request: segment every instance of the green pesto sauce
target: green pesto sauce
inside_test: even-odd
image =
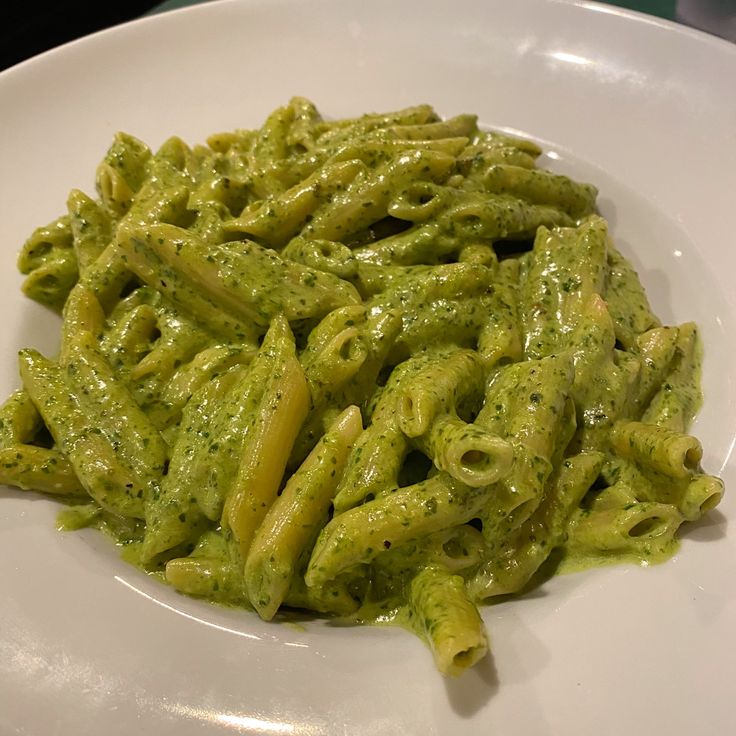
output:
[[[685,330],[669,366],[643,365],[636,338],[660,324],[630,263],[611,246],[603,220],[595,215],[596,188],[535,168],[536,145],[477,129],[471,116],[446,129],[425,105],[413,112],[332,123],[288,107],[275,112],[260,130],[217,135],[209,149],[170,139],[157,154],[127,134],[118,134],[106,156],[98,212],[54,221],[28,238],[18,262],[29,296],[60,310],[78,279],[105,303],[100,348],[114,376],[88,371],[95,386],[69,398],[66,413],[58,405],[83,363],[68,361],[42,409],[56,418],[57,445],[76,462],[74,470],[98,502],[67,507],[58,514],[59,530],[98,529],[117,542],[124,560],[182,592],[221,605],[249,608],[240,547],[221,527],[224,508],[238,476],[244,437],[258,424],[263,382],[278,375],[279,365],[258,370],[202,358],[206,350],[257,352],[260,341],[281,314],[288,324],[293,355],[305,362],[311,331],[337,310],[362,315],[325,329],[324,343],[357,324],[350,346],[363,362],[345,386],[316,370],[327,401],[314,407],[300,438],[304,457],[337,412],[352,404],[360,406],[366,430],[355,444],[334,499],[334,521],[355,512],[363,524],[332,540],[334,555],[352,561],[338,573],[365,596],[347,621],[396,626],[426,636],[408,594],[417,571],[453,556],[441,545],[424,541],[452,526],[471,528],[483,550],[459,574],[469,582],[490,560],[504,573],[548,549],[560,552],[554,573],[567,574],[595,566],[662,563],[678,550],[677,540],[642,522],[628,529],[637,546],[612,545],[609,528],[586,526],[596,510],[576,498],[568,515],[551,530],[554,513],[529,521],[518,498],[539,502],[567,455],[591,449],[611,456],[610,431],[618,419],[641,420],[683,433],[700,405],[701,346],[689,349]],[[405,435],[394,415],[399,390],[435,355],[460,348],[477,351],[485,385],[460,413],[454,397],[441,407],[508,441],[515,453],[511,474],[489,490],[438,481],[439,454]],[[506,366],[481,356],[481,336],[513,331],[518,349]],[[302,553],[287,604],[321,605],[303,582],[311,547]],[[92,435],[104,438],[110,457],[102,472],[80,447]],[[658,377],[645,399],[637,393],[636,370]],[[399,326],[392,335],[372,335],[367,324],[388,324],[392,315]],[[82,232],[95,255],[85,264],[75,255]],[[165,480],[172,477],[195,481],[185,492]],[[590,297],[599,295],[605,315],[591,314]],[[110,233],[121,221],[115,253],[107,250]],[[438,619],[447,613],[441,597],[431,603]],[[427,463],[412,467],[411,452],[422,452]],[[342,367],[346,356],[336,351],[329,358]],[[287,609],[282,620],[297,628]],[[299,466],[292,457],[286,475]]]
[[[615,566],[625,564],[647,566],[661,564],[672,558],[680,548],[680,543],[678,539],[672,539],[664,544],[659,544],[655,541],[635,553],[623,552],[614,552],[606,554],[570,549],[565,549],[555,569],[555,574],[570,574],[587,570],[597,567]]]

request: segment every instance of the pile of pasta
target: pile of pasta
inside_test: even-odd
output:
[[[658,562],[676,551],[678,527],[712,509],[723,495],[723,482],[701,469],[701,443],[686,431],[700,403],[700,345],[695,324],[664,326],[652,311],[636,272],[610,239],[606,222],[596,211],[597,189],[538,166],[541,150],[535,143],[479,127],[474,114],[443,119],[428,105],[349,119],[325,120],[310,100],[296,97],[270,114],[260,128],[219,133],[192,147],[174,135],[154,151],[131,134],[117,133],[96,172],[95,196],[71,190],[64,215],[31,233],[18,258],[25,294],[62,315],[59,353],[49,357],[30,347],[19,352],[20,384],[0,410],[0,482],[57,496],[69,506],[61,516],[65,528],[98,527],[114,535],[125,559],[190,596],[253,609],[266,621],[283,609],[315,612],[353,622],[402,624],[427,641],[440,672],[454,676],[484,657],[489,641],[477,606],[498,596],[523,592],[551,574],[579,563]]]

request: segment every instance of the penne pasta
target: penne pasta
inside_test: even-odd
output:
[[[64,501],[59,528],[95,527],[118,541],[123,559],[187,596],[250,610],[268,622],[290,608],[343,622],[403,625],[427,643],[437,671],[453,678],[477,664],[490,649],[481,606],[491,599],[523,594],[552,574],[592,565],[663,562],[677,551],[679,527],[712,512],[724,495],[724,481],[705,470],[702,444],[688,429],[700,405],[702,348],[696,324],[663,325],[652,310],[642,281],[597,208],[598,187],[540,167],[542,148],[532,141],[482,128],[473,113],[443,118],[428,104],[334,120],[324,117],[310,99],[295,96],[268,115],[259,127],[217,132],[194,146],[173,135],[154,151],[129,133],[117,132],[94,173],[92,193],[71,189],[60,217],[32,231],[17,255],[23,292],[61,317],[58,355],[44,355],[32,347],[19,351],[19,385],[0,407],[0,483]]]

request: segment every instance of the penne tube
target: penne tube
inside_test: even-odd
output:
[[[356,118],[346,118],[334,121],[323,121],[316,126],[317,143],[322,146],[342,140],[348,140],[379,129],[384,129],[396,125],[420,125],[440,120],[431,105],[423,104],[385,113],[369,113]]]
[[[501,480],[511,471],[514,458],[513,446],[507,441],[474,424],[465,423],[452,412],[435,417],[426,433],[414,439],[415,444],[431,458],[438,469],[446,472],[454,478],[472,487],[486,486]]]
[[[305,577],[308,586],[318,588],[356,565],[368,563],[392,547],[455,525],[465,523],[476,516],[486,499],[486,489],[473,489],[455,480],[444,472],[412,486],[400,488],[337,515],[324,527],[312,552]]]
[[[298,469],[290,477],[281,493],[270,508],[256,533],[245,563],[245,581],[250,601],[263,619],[270,620],[288,595],[300,558],[314,540],[320,528],[325,522],[336,487],[355,439],[362,430],[359,407],[351,406],[341,414]]]
[[[522,239],[533,237],[539,227],[571,226],[575,223],[564,211],[552,206],[539,204],[531,204],[519,199],[505,195],[492,195],[484,196],[477,193],[470,193],[448,208],[437,219],[442,232],[450,232],[458,236],[461,241],[467,239],[481,240],[487,242],[504,239]]]
[[[620,507],[587,513],[574,514],[570,527],[566,550],[569,556],[602,562],[608,559],[618,560],[625,558],[641,562],[657,561],[672,554],[677,545],[676,533],[684,518],[674,506],[653,502],[633,502]]]
[[[181,411],[189,400],[200,388],[220,374],[224,373],[236,365],[247,365],[253,360],[256,350],[251,348],[218,344],[204,348],[200,351],[189,361],[177,369],[175,373],[162,389],[161,400],[164,405],[169,408],[170,416],[168,423],[175,422]]]
[[[96,336],[101,335],[104,329],[105,317],[102,307],[94,293],[81,283],[77,283],[71,291],[63,309],[63,316],[60,353],[60,363],[66,363],[70,344],[78,333],[83,332]]]
[[[171,559],[166,563],[165,570],[166,581],[177,590],[187,595],[215,600],[235,605],[243,605],[247,603],[247,598],[243,592],[237,593],[238,588],[242,586],[239,573],[235,567],[218,557],[185,557]]]
[[[484,361],[487,369],[521,360],[523,352],[518,293],[518,265],[515,260],[501,261],[497,279],[488,295],[484,300],[487,316],[479,332],[477,350]]]
[[[276,365],[272,374],[266,379],[261,400],[243,443],[238,470],[233,486],[225,501],[222,518],[223,527],[230,530],[239,543],[243,559],[247,559],[247,553],[257,529],[277,495],[283,474],[295,440],[308,412],[309,391],[305,377],[294,351],[293,339],[285,319],[279,316],[271,328],[284,335],[283,339],[288,345],[286,357]]]
[[[225,231],[229,233],[240,233],[255,237],[276,249],[282,248],[313,219],[319,208],[332,200],[333,196],[347,187],[357,176],[365,171],[365,166],[359,161],[353,160],[329,164],[319,169],[301,182],[275,198],[266,199],[225,224]]]
[[[151,155],[150,149],[141,141],[133,136],[123,132],[118,132],[103,159],[98,166],[96,174],[96,189],[105,208],[114,218],[120,218],[129,210],[135,194],[140,188],[145,176],[145,166]]]
[[[702,392],[700,388],[700,368],[702,356],[702,347],[696,325],[692,323],[686,323],[679,326],[675,351],[669,370],[663,382],[642,415],[642,421],[664,427],[677,432],[685,432],[702,402]]]
[[[248,241],[234,245],[210,246],[188,231],[174,226],[162,224],[143,228],[128,228],[118,232],[118,242],[127,256],[131,268],[150,285],[160,288],[177,304],[193,293],[199,295],[191,310],[205,302],[215,309],[233,317],[243,335],[265,332],[270,320],[282,311],[288,320],[321,317],[333,309],[358,302],[359,298],[351,284],[332,275],[281,259],[277,254]],[[175,289],[185,290],[180,296]]]
[[[113,240],[94,261],[90,263],[79,280],[99,302],[106,314],[110,312],[115,305],[120,299],[122,293],[135,277],[129,268],[124,255]]]
[[[649,467],[656,471],[673,478],[688,478],[699,468],[702,457],[702,448],[700,442],[694,437],[653,425],[640,422],[628,422],[620,421],[613,426],[611,437],[612,446],[619,456],[632,459],[644,467]]]
[[[73,246],[77,262],[79,273],[83,274],[109,244],[112,237],[112,222],[109,214],[100,203],[94,200],[78,189],[73,189],[67,199],[67,209],[73,241]]]
[[[43,420],[30,395],[24,388],[14,390],[0,406],[0,447],[6,447],[11,445],[31,443],[43,427]]]
[[[484,171],[483,180],[486,189],[491,193],[510,194],[533,203],[551,205],[561,209],[576,220],[594,213],[597,191],[593,185],[575,182],[568,177],[545,170],[505,164],[495,164]]]
[[[331,273],[342,279],[353,279],[357,274],[357,261],[351,249],[339,242],[327,240],[310,240],[300,237],[294,237],[281,251],[282,257],[297,262],[315,269]]]
[[[456,677],[485,657],[488,651],[488,639],[483,622],[477,609],[467,595],[462,577],[452,574],[438,566],[428,566],[419,572],[412,581],[409,595],[412,620],[427,642],[433,655],[436,667],[445,676]]]
[[[374,497],[398,486],[399,473],[409,449],[408,439],[400,429],[396,415],[398,396],[402,386],[431,360],[427,355],[421,355],[402,364],[393,371],[386,385],[376,398],[375,407],[367,407],[365,413],[370,419],[370,423],[358,437],[348,460],[346,470],[335,495],[334,504],[336,511],[343,512],[367,498]]]
[[[687,521],[693,521],[700,518],[709,511],[715,508],[721,501],[724,491],[724,484],[722,480],[715,476],[700,473],[693,476],[683,492],[678,504],[679,509]]]
[[[148,477],[140,478],[115,453],[110,437],[110,429],[106,432],[82,409],[79,397],[74,395],[65,381],[60,367],[34,350],[26,349],[19,352],[20,370],[24,386],[36,405],[60,450],[67,456],[80,482],[87,492],[99,505],[115,514],[125,517],[144,518],[144,496],[148,490]]]
[[[336,335],[313,360],[304,367],[305,375],[310,391],[312,407],[320,407],[331,402],[343,388],[358,372],[368,357],[368,349],[360,338],[360,330],[355,327],[349,327]]]
[[[68,296],[77,281],[79,276],[76,258],[73,249],[60,249],[55,252],[42,263],[28,273],[22,285],[22,291],[27,297],[47,306],[60,313]]]
[[[0,447],[0,483],[13,486],[25,490],[37,491],[57,496],[82,497],[87,496],[86,492],[77,478],[71,465],[65,456],[57,450],[44,448],[26,444],[19,444]]]
[[[472,579],[468,581],[467,589],[472,599],[478,601],[499,595],[505,595],[522,591],[543,563],[556,548],[565,543],[568,521],[599,474],[605,457],[599,452],[587,452],[569,457],[559,466],[546,489],[545,495],[539,506],[524,523],[494,545],[494,550],[479,567]]]
[[[606,288],[602,294],[605,298],[616,328],[616,338],[626,349],[630,349],[636,344],[637,336],[653,328],[660,326],[660,321],[652,311],[646,293],[634,268],[627,258],[609,242],[608,247],[608,275]]]
[[[411,125],[394,125],[386,129],[398,137],[413,140],[431,140],[462,136],[469,137],[477,132],[477,115],[469,114],[461,114],[445,120]]]
[[[428,150],[415,150],[401,153],[381,166],[373,173],[357,179],[329,204],[318,211],[302,232],[310,238],[338,240],[347,238],[386,216],[392,196],[406,179],[410,177],[441,181],[447,177],[454,163],[452,156]]]
[[[571,391],[577,414],[577,448],[582,449],[593,449],[606,445],[604,437],[610,433],[614,422],[626,412],[631,396],[629,385],[629,375],[621,369],[614,359],[615,332],[613,323],[604,300],[594,292],[583,306],[579,321],[568,335],[567,346],[572,356],[575,373]]]
[[[653,328],[639,335],[636,339],[637,352],[641,357],[641,376],[634,409],[637,420],[652,400],[655,393],[661,389],[676,353],[677,344],[680,328],[663,326]]]
[[[431,424],[439,415],[459,408],[461,412],[465,404],[476,405],[484,392],[485,374],[483,364],[476,352],[469,350],[457,350],[439,358],[423,369],[403,388],[399,392],[397,403],[398,422],[401,429],[408,437],[416,437],[427,432]]]
[[[576,325],[591,295],[602,292],[607,271],[608,230],[605,219],[591,215],[579,228],[563,227],[550,229],[540,226],[536,236],[529,266],[522,289],[519,307],[524,335],[524,354],[529,359],[541,358],[558,350],[564,343],[566,336]]]
[[[205,598],[229,605],[248,606],[248,601],[243,581],[242,564],[236,546],[218,531],[204,531],[189,557],[173,557],[165,563],[164,573],[167,582],[182,593],[192,596]]]

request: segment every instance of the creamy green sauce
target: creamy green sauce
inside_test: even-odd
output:
[[[33,232],[18,257],[26,295],[64,314],[60,360],[27,349],[20,354],[24,388],[0,409],[0,481],[63,495],[73,504],[59,513],[59,529],[97,528],[119,543],[123,559],[186,594],[229,606],[307,610],[353,622],[399,625],[429,641],[442,671],[465,666],[487,645],[474,605],[526,591],[548,573],[571,573],[594,565],[662,563],[677,551],[677,527],[714,507],[723,491],[720,480],[703,472],[697,447],[683,457],[687,428],[700,405],[701,348],[695,324],[662,327],[632,266],[613,244],[606,222],[596,214],[597,188],[536,167],[537,145],[479,129],[473,115],[441,120],[429,106],[341,121],[325,122],[310,102],[297,97],[254,130],[218,134],[193,149],[174,137],[155,152],[130,135],[118,134],[97,171],[96,200],[79,192],[70,198],[70,213]],[[350,442],[324,444],[313,471],[297,474],[317,442],[349,407],[360,407],[362,424]],[[252,577],[243,573],[262,528],[277,539]],[[454,625],[468,637],[458,653],[442,653]],[[286,409],[306,385],[307,419]],[[296,499],[278,522],[264,521],[283,497]],[[399,415],[419,405],[427,414],[421,429]],[[469,469],[503,468],[492,481],[476,481]],[[286,458],[274,481],[266,471],[278,452]],[[259,520],[252,538],[243,539],[244,518]],[[257,475],[268,492],[247,485]]]

